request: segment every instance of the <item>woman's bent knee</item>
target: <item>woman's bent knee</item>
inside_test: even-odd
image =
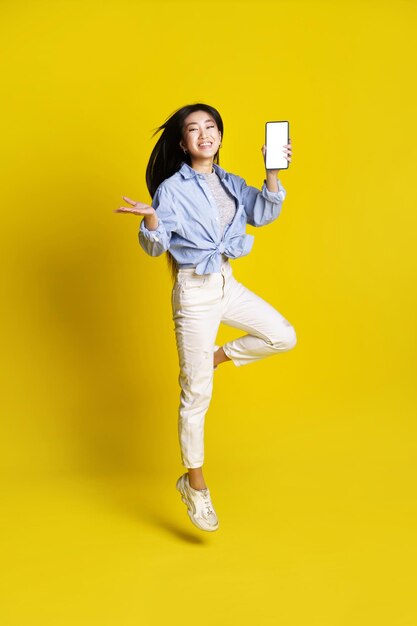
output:
[[[280,352],[283,351],[288,351],[294,348],[297,343],[297,338],[295,330],[290,324],[286,330],[285,336],[281,333],[279,337],[274,340],[272,344],[276,350]]]

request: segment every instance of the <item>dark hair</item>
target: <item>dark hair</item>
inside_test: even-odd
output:
[[[179,144],[182,138],[183,132],[183,124],[188,115],[197,111],[205,111],[213,117],[223,139],[223,121],[218,111],[213,107],[209,105],[201,103],[196,103],[184,106],[177,110],[160,126],[153,133],[152,137],[162,130],[163,131],[154,148],[149,159],[146,171],[146,184],[149,192],[152,198],[161,183],[180,169],[182,162],[191,163],[189,153],[185,154]],[[176,262],[168,250],[167,257],[173,279],[177,270]],[[219,165],[219,152],[218,150],[213,160]]]

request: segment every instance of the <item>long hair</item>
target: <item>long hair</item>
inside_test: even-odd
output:
[[[205,111],[211,115],[215,121],[223,139],[223,122],[219,113],[214,107],[201,103],[193,103],[195,104],[186,105],[177,110],[160,126],[154,130],[153,137],[159,132],[163,131],[156,144],[149,159],[146,171],[146,184],[152,199],[159,185],[167,178],[171,176],[181,168],[182,161],[191,166],[191,160],[188,153],[185,154],[179,144],[182,138],[183,132],[183,124],[188,115],[197,111]],[[167,250],[167,259],[172,278],[175,279],[177,271],[177,264],[171,254]],[[215,163],[219,164],[219,150],[213,158]]]

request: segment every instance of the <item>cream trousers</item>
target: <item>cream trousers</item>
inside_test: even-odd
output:
[[[188,468],[202,467],[204,460],[204,420],[211,400],[213,384],[213,351],[220,322],[244,330],[246,334],[223,345],[223,350],[236,366],[245,365],[274,354],[290,350],[296,345],[296,333],[291,324],[268,303],[245,287],[234,278],[230,262],[224,259],[220,273],[197,275],[193,268],[179,269],[172,291],[172,310],[180,368],[179,383],[181,388],[178,421],[178,432],[182,464]]]

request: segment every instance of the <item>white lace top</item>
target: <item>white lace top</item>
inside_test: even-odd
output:
[[[223,234],[224,229],[232,220],[235,214],[236,204],[234,197],[222,184],[218,176],[214,170],[212,173],[203,174],[204,177],[213,195],[214,200],[218,208],[220,221],[221,231]]]

